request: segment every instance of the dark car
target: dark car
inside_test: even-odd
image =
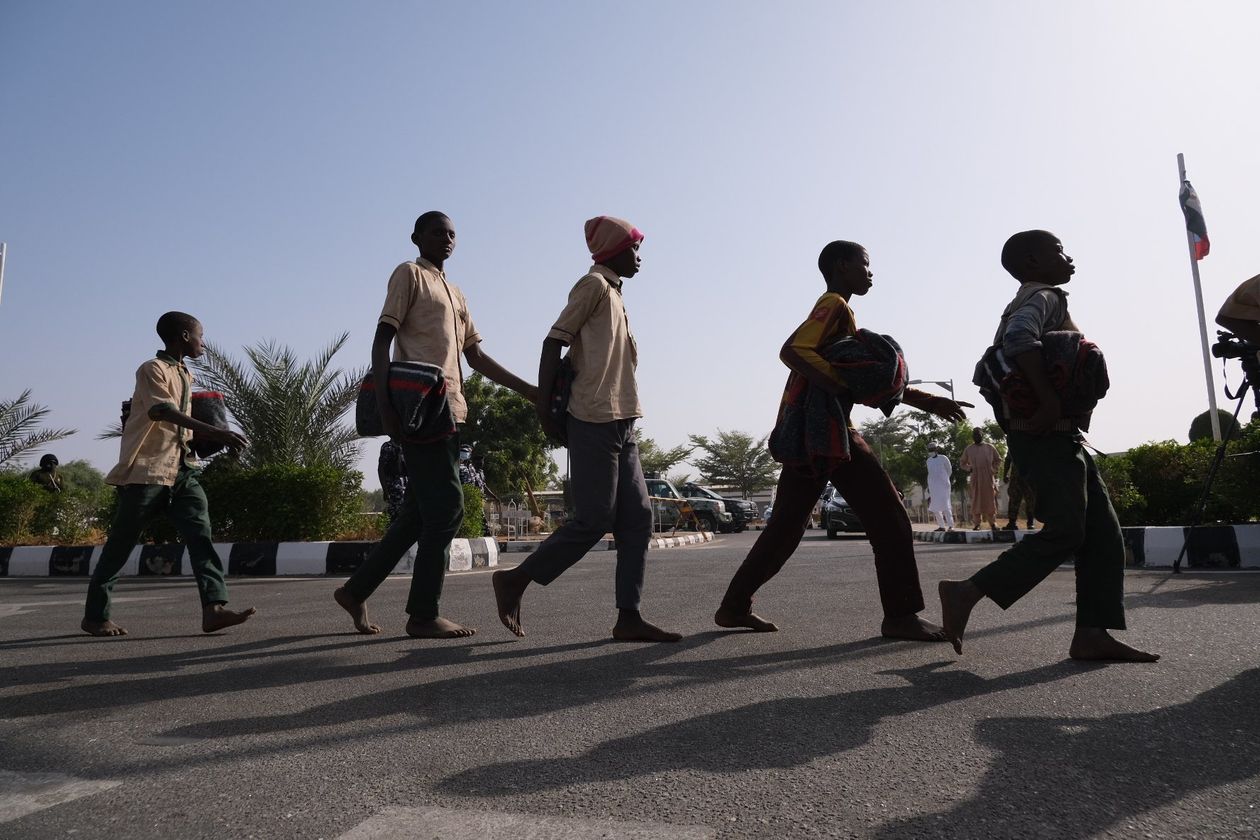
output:
[[[821,527],[826,529],[828,539],[835,539],[840,532],[863,532],[865,529],[860,519],[847,502],[834,488],[829,485],[822,496]]]
[[[697,484],[688,482],[679,489],[684,497],[695,499],[707,499],[723,502],[726,510],[731,514],[732,519],[729,525],[723,528],[724,531],[740,532],[746,530],[750,523],[757,518],[757,508],[755,503],[749,500],[722,496],[711,489]]]

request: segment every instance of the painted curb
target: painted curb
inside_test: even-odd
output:
[[[697,532],[689,534],[655,538],[649,543],[649,549],[660,549],[677,547],[712,541],[715,536],[710,532]],[[503,543],[500,548],[501,553],[531,553],[543,542],[542,540],[528,541],[518,541],[514,540]],[[601,539],[589,551],[612,551],[616,549],[615,540],[611,539]]]
[[[957,544],[993,543],[1014,543],[1028,534],[1034,532],[1024,530],[1014,531],[998,530],[1000,531],[981,530],[977,531],[958,529],[949,531],[913,531],[913,539],[920,542],[927,542]]]

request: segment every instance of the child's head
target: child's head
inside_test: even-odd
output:
[[[193,315],[177,311],[170,311],[160,317],[156,326],[156,331],[165,344],[167,350],[178,358],[186,357],[199,358],[203,352],[203,326]]]
[[[818,267],[829,290],[845,296],[866,294],[873,284],[873,275],[869,269],[869,257],[865,248],[860,244],[849,241],[840,240],[828,243],[821,251],[818,260]]]
[[[979,444],[983,442],[983,431],[979,428],[974,428],[972,434],[974,444]]]
[[[441,264],[453,253],[456,237],[453,224],[447,215],[439,211],[429,211],[420,215],[415,223],[411,240],[418,248],[422,257]]]
[[[594,263],[603,265],[621,277],[629,278],[638,273],[641,263],[639,252],[639,244],[645,236],[628,221],[609,216],[598,216],[585,222],[585,237]]]
[[[1001,255],[1001,264],[1013,277],[1021,282],[1038,282],[1055,285],[1068,283],[1075,271],[1072,259],[1065,254],[1062,243],[1055,234],[1042,230],[1029,230],[1014,234],[1004,244]]]
[[[41,469],[47,471],[53,470],[59,465],[59,461],[56,455],[50,453],[43,456],[40,460],[39,464]]]

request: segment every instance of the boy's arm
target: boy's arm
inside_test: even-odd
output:
[[[390,349],[397,332],[395,327],[387,323],[381,322],[377,326],[373,341],[371,355],[372,373],[378,408],[384,432],[394,441],[399,442],[403,441],[403,430],[401,418],[394,406],[390,397],[389,380]]]
[[[564,440],[565,432],[553,419],[550,414],[550,407],[555,377],[560,365],[562,349],[564,345],[559,339],[549,336],[543,341],[539,365],[539,382],[535,404],[537,414],[546,434],[556,440]]]
[[[968,403],[959,403],[951,399],[930,394],[920,390],[908,387],[903,391],[902,401],[905,405],[934,415],[951,422],[958,422],[964,420],[966,416],[961,406],[973,407]]]
[[[181,427],[187,428],[200,435],[234,449],[240,449],[248,446],[249,441],[243,434],[229,429],[225,429],[202,422],[180,411],[170,404],[161,404],[153,407],[148,413],[150,419],[159,422],[168,422]]]
[[[811,385],[835,396],[842,396],[848,393],[847,386],[820,352],[823,341],[843,331],[847,333],[852,327],[851,317],[847,305],[838,295],[832,300],[820,301],[808,319],[797,328],[781,348],[780,359],[789,369],[805,378]]]
[[[1047,376],[1041,351],[1041,337],[1052,324],[1063,323],[1062,298],[1049,290],[1033,296],[1011,316],[1002,339],[1003,352],[1007,358],[1014,360],[1037,396],[1039,405],[1036,411],[1028,420],[1029,430],[1034,434],[1045,434],[1060,419],[1062,411],[1060,401]]]
[[[517,392],[532,402],[537,402],[539,389],[521,379],[504,368],[482,350],[479,342],[465,349],[464,354],[470,366],[496,383]]]

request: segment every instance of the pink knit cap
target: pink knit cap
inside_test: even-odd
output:
[[[598,216],[585,222],[585,232],[586,240],[594,262],[599,263],[620,253],[634,244],[643,240],[645,236],[630,223],[622,219],[609,216]]]

